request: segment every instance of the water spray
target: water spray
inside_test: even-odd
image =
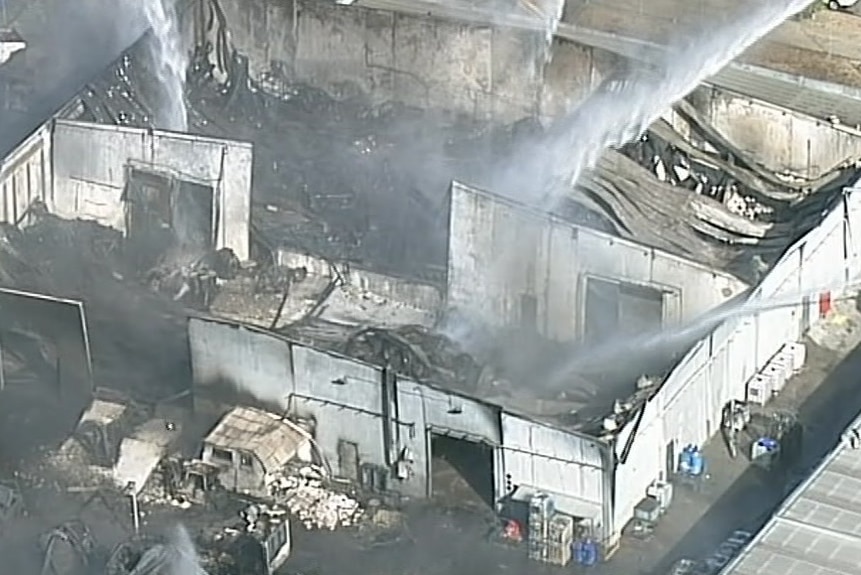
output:
[[[618,79],[606,83],[568,115],[551,128],[550,133],[539,141],[527,144],[533,164],[525,169],[522,163],[514,162],[498,179],[499,186],[510,190],[517,196],[522,196],[524,189],[540,189],[540,204],[543,209],[553,209],[585,170],[592,168],[607,148],[620,146],[634,140],[675,103],[684,98],[705,80],[717,73],[776,27],[811,4],[811,0],[782,0],[778,2],[755,2],[744,6],[743,17],[732,19],[716,27],[709,21],[709,29],[670,44],[661,59],[652,66],[644,64]]]
[[[179,29],[177,16],[173,0],[144,0],[143,5],[144,14],[151,27],[153,38],[153,56],[156,74],[163,89],[162,100],[155,115],[155,123],[159,128],[183,132],[187,131],[187,109],[184,97],[186,73],[189,65],[189,57],[183,47],[181,33]]]
[[[590,348],[585,353],[576,355],[555,371],[549,379],[551,386],[557,386],[566,380],[570,374],[596,371],[613,362],[617,362],[620,356],[643,355],[654,356],[688,347],[714,330],[723,322],[750,317],[765,312],[808,305],[817,301],[821,293],[836,292],[844,294],[831,298],[832,302],[856,300],[857,295],[856,291],[861,285],[841,283],[820,288],[794,292],[766,298],[748,298],[740,302],[721,306],[680,325],[645,333],[632,337],[613,341]]]

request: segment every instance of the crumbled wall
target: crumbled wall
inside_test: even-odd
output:
[[[861,132],[853,128],[835,125],[828,121],[777,107],[762,101],[712,88],[702,87],[693,94],[692,102],[728,140],[741,150],[752,155],[765,167],[780,173],[787,173],[799,177],[815,179],[826,174],[849,159],[861,157]],[[690,129],[677,114],[669,113],[666,118],[685,136]]]
[[[543,69],[539,34],[481,26],[305,0],[278,2],[271,0],[200,0],[215,3],[223,11],[232,46],[249,58],[249,70],[256,80],[268,78],[268,88],[276,91],[285,80],[308,83],[341,97],[362,94],[377,102],[393,100],[420,107],[438,107],[479,117],[507,121],[535,115],[553,115],[582,98],[604,74],[614,67],[615,57],[568,43],[558,46],[547,69]],[[207,37],[214,42],[219,27],[216,23]]]

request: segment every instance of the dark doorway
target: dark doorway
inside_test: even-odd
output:
[[[594,278],[586,278],[586,289],[584,317],[584,342],[596,344],[603,342],[618,334],[619,316],[619,284]]]
[[[448,503],[463,504],[476,504],[482,506],[494,506],[494,481],[493,448],[487,444],[449,435],[431,433],[431,479],[432,497]]]
[[[530,295],[521,295],[520,300],[520,311],[521,327],[528,333],[533,333],[538,331],[538,306],[537,297]]]
[[[129,245],[138,266],[146,270],[156,263],[163,254],[173,248],[180,248],[194,253],[203,252],[211,248],[214,242],[214,212],[213,191],[211,187],[153,171],[134,168],[128,170],[126,190],[124,196],[126,202],[127,230]]]
[[[600,344],[614,337],[640,334],[660,329],[663,323],[663,291],[654,288],[622,282],[590,278],[586,279],[586,286],[583,335],[585,343]]]
[[[356,443],[343,440],[339,440],[338,445],[338,461],[340,474],[345,478],[355,483],[359,480],[359,465],[358,446]]]
[[[660,329],[663,323],[663,291],[645,286],[625,283],[619,283],[619,329],[625,335],[633,335]]]
[[[199,251],[209,250],[214,244],[213,215],[214,204],[213,199],[213,191],[211,187],[183,180],[177,180],[173,212],[174,216],[174,231],[177,242],[182,246]]]
[[[675,441],[669,441],[666,447],[666,480],[669,481],[674,477],[677,467],[675,448]]]

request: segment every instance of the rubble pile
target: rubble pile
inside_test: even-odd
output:
[[[345,494],[327,489],[320,479],[291,475],[279,477],[272,482],[270,489],[272,496],[302,522],[307,530],[334,530],[338,528],[357,525],[363,515],[363,511],[358,502]]]

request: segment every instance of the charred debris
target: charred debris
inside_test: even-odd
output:
[[[393,361],[406,376],[488,396],[510,396],[524,370],[505,364],[499,349],[463,349],[436,330],[418,326],[356,326],[349,329],[325,324],[315,313],[339,284],[338,272],[316,293],[317,303],[299,314],[285,309],[290,292],[310,280],[307,268],[284,268],[276,264],[276,251],[284,247],[322,259],[335,271],[351,266],[421,281],[445,289],[447,190],[452,179],[480,184],[492,181],[488,170],[517,151],[520,140],[540,134],[544,128],[529,119],[503,126],[392,104],[371,106],[360,97],[342,93],[339,98],[271,75],[262,86],[250,80],[245,59],[234,55],[231,75],[224,84],[216,80],[202,58],[196,59],[188,76],[189,131],[252,141],[255,145],[252,208],[253,262],[240,262],[228,250],[207,254],[170,253],[141,273],[120,255],[116,266],[107,270],[97,241],[92,255],[106,281],[92,289],[110,302],[131,279],[140,300],[155,297],[141,284],[165,295],[151,309],[166,310],[154,323],[176,331],[168,337],[155,336],[154,348],[179,338],[183,307],[208,312],[219,295],[230,291],[267,301],[254,323],[376,364]],[[563,218],[695,259],[754,282],[794,239],[816,225],[856,169],[852,162],[817,180],[803,180],[769,171],[724,139],[689,102],[681,102],[674,111],[693,135],[685,139],[668,121],[658,120],[638,141],[606,153],[557,210]],[[65,117],[110,124],[151,127],[152,110],[157,103],[143,39],[84,89],[62,113]],[[587,405],[596,398],[596,385],[585,383],[575,391]],[[549,349],[529,351],[542,360],[565,352],[550,344]],[[74,291],[94,307],[88,285]],[[51,228],[85,227],[93,224],[52,222]],[[120,237],[102,241],[122,253]],[[179,353],[160,354],[156,366]],[[40,229],[39,225],[16,234],[28,236]],[[97,367],[110,362],[110,358],[96,358]]]
[[[286,245],[336,261],[345,261],[380,272],[440,283],[444,281],[447,209],[446,190],[453,179],[486,188],[492,184],[494,167],[517,157],[520,142],[545,131],[536,121],[527,119],[503,126],[429,110],[412,109],[396,104],[371,105],[346,91],[337,99],[315,88],[291,84],[283,77],[270,76],[259,85],[249,78],[246,60],[235,55],[227,83],[218,83],[200,57],[189,75],[190,131],[255,142],[253,221],[257,245],[271,248]],[[637,141],[606,153],[557,210],[563,218],[703,262],[735,274],[749,282],[755,281],[794,239],[813,226],[857,170],[852,161],[813,181],[771,172],[725,139],[689,101],[682,101],[674,110],[691,137],[684,137],[668,122],[660,119]],[[107,74],[88,85],[68,114],[83,120],[149,127],[154,104],[145,52],[137,45],[112,66]]]

